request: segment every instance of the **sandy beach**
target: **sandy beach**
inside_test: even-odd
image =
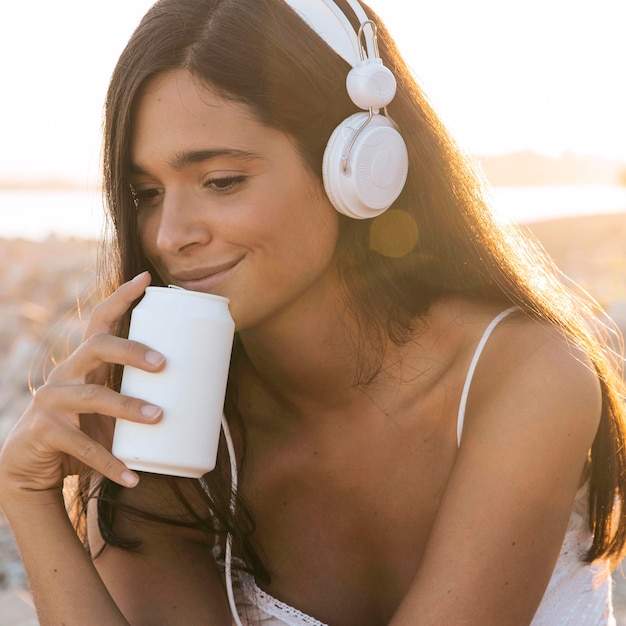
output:
[[[36,388],[42,381],[52,362],[63,358],[80,339],[83,323],[94,300],[97,248],[93,241],[52,238],[42,242],[32,242],[24,240],[0,240],[0,272],[3,288],[0,298],[0,314],[3,320],[0,329],[0,445],[28,403],[31,388]],[[526,227],[536,236],[566,275],[591,294],[626,332],[626,214],[568,218],[535,223]],[[29,626],[37,623],[28,594],[23,570],[8,526],[0,512],[0,626]],[[626,581],[619,571],[614,576],[616,583],[615,605],[618,624],[626,626]]]

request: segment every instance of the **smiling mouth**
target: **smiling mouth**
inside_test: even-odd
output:
[[[238,265],[243,258],[243,256],[234,260],[213,266],[183,271],[170,274],[170,281],[176,285],[186,289],[201,291],[205,291],[213,288],[233,269]]]

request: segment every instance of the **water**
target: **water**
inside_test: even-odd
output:
[[[102,232],[104,211],[100,195],[97,191],[71,190],[12,191],[0,190],[0,238],[23,238],[35,240],[41,240],[53,235],[60,237],[98,238]]]
[[[510,221],[522,223],[536,222],[551,219],[593,214],[626,213],[626,187],[614,185],[581,185],[575,186],[500,187],[493,189],[493,198],[497,214]]]
[[[23,238],[40,240],[52,235],[60,237],[98,238],[102,232],[103,222],[103,210],[100,195],[95,191],[0,191],[0,238]],[[599,213],[626,213],[626,187],[606,185],[589,185],[583,186],[499,187],[492,191],[497,212],[503,219],[518,222],[531,222],[563,217]]]

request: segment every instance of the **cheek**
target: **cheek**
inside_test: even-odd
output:
[[[299,205],[291,205],[286,212],[288,216],[282,223],[274,222],[271,231],[272,240],[268,243],[274,247],[273,257],[281,264],[280,275],[287,279],[289,274],[314,275],[326,270],[335,257],[339,228],[339,217],[335,210],[326,202],[312,202],[310,198]]]
[[[280,222],[284,237],[305,247],[313,246],[334,247],[338,236],[339,226],[339,216],[321,189],[309,181],[309,184],[303,184],[291,194],[283,196],[280,202],[282,206],[276,210],[272,220],[276,223]]]
[[[157,251],[156,248],[156,241],[158,226],[157,220],[153,217],[149,217],[146,215],[138,215],[137,220],[137,226],[139,242],[145,256],[152,262],[155,260]]]

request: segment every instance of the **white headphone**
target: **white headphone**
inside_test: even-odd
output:
[[[391,120],[379,112],[391,102],[395,94],[396,82],[390,70],[384,66],[378,52],[375,24],[368,18],[357,0],[347,0],[359,20],[360,28],[357,34],[346,16],[332,0],[284,0],[326,43],[352,67],[346,78],[346,88],[354,104],[363,110],[344,120],[332,133],[325,150],[322,167],[324,186],[330,201],[339,212],[353,218],[362,219],[375,217],[389,208],[402,191],[407,177],[408,157],[405,142]],[[361,38],[365,38],[366,48],[361,45]]]

